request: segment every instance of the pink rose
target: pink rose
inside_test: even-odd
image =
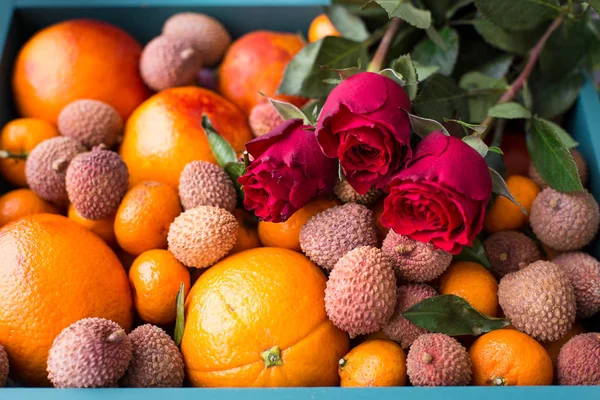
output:
[[[332,193],[337,175],[336,160],[325,157],[319,147],[312,127],[303,125],[302,119],[295,119],[283,122],[266,135],[255,139],[246,144],[246,149],[253,158],[246,171],[237,181],[243,186],[245,208],[254,212],[257,217],[268,222],[284,222],[295,212],[315,197],[319,195]]]
[[[403,109],[410,110],[410,101],[404,90],[394,81],[377,73],[364,72],[355,75],[341,82],[329,95],[320,114],[316,129],[317,139],[325,155],[331,158],[338,158],[345,176],[349,183],[358,193],[363,194],[373,187],[383,188],[405,159],[411,155],[410,142],[410,125],[408,117]]]
[[[491,195],[492,185],[488,166],[480,154],[458,138],[443,135],[440,131],[430,134],[416,146],[413,158],[407,162],[406,167],[392,178],[388,188],[389,194],[384,203],[384,210],[381,217],[381,223],[399,234],[405,235],[422,242],[430,242],[435,246],[453,254],[459,254],[464,246],[471,246],[476,236],[482,229],[485,210]]]

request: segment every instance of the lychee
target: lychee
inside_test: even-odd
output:
[[[572,284],[575,292],[577,307],[577,314],[578,318],[583,319],[588,318],[600,311],[600,262],[590,255],[582,252],[572,252],[562,254],[552,260],[552,262],[560,266],[567,276]]]
[[[218,207],[231,211],[235,208],[237,200],[237,193],[232,181],[226,173],[217,165],[203,161],[193,161],[186,165],[181,174],[179,184],[179,194],[184,210],[206,205]]]
[[[483,245],[491,266],[492,271],[497,278],[501,278],[507,274],[518,270],[525,267],[530,264],[541,259],[541,253],[534,241],[526,235],[516,231],[503,231],[492,234],[484,241]]]
[[[254,137],[259,137],[267,134],[277,126],[285,121],[282,118],[275,109],[269,102],[262,102],[253,107],[250,113],[248,122]]]
[[[102,144],[111,147],[116,143],[123,129],[123,121],[117,110],[110,105],[101,101],[89,99],[82,99],[71,102],[63,108],[58,117],[58,129],[63,136],[70,137],[79,141],[89,148]]]
[[[593,333],[581,334],[574,337],[567,342],[561,349],[558,357],[557,366],[558,381],[560,385],[600,385],[600,333],[595,332]]]
[[[345,178],[337,181],[334,188],[334,192],[337,197],[344,203],[349,203],[349,202],[361,204],[367,206],[371,205],[381,197],[382,193],[380,190],[373,188],[368,191],[362,195],[356,192],[348,182]]]

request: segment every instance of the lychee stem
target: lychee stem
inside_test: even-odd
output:
[[[499,257],[500,261],[504,261],[503,262],[508,260],[508,254],[505,252],[501,253],[500,252]]]
[[[57,172],[62,172],[68,165],[69,161],[65,159],[56,159],[52,164],[52,169]]]
[[[123,329],[119,329],[110,334],[106,339],[107,344],[108,343],[117,343],[124,339],[127,335],[125,331]]]
[[[15,153],[5,150],[0,150],[0,159],[26,159],[28,155],[28,153],[27,152],[19,153]]]
[[[395,247],[395,251],[400,255],[408,254],[414,250],[416,246],[416,244],[412,243],[414,244],[400,244]]]
[[[338,363],[341,371],[342,370],[343,370],[347,364],[347,360],[345,358],[341,358]]]
[[[275,366],[279,366],[283,365],[283,361],[282,361],[280,348],[277,346],[275,346],[261,353],[260,354],[265,363],[266,368],[270,368]]]
[[[559,203],[558,199],[554,198],[553,198],[549,201],[549,205],[552,209],[556,209],[557,208]]]
[[[496,377],[494,378],[493,378],[492,382],[494,386],[505,386],[505,379],[502,377]]]
[[[426,364],[430,364],[432,361],[433,363],[433,355],[430,354],[426,352],[425,351],[422,355],[422,361]]]
[[[192,48],[186,48],[180,52],[180,58],[184,60],[190,58],[194,52],[194,49]]]

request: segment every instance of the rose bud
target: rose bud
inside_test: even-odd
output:
[[[244,190],[244,205],[247,210],[253,211],[258,218],[270,222],[284,222],[296,211],[317,196],[332,193],[337,175],[337,164],[336,160],[325,157],[319,147],[312,127],[303,125],[302,119],[295,119],[283,122],[266,135],[256,138],[246,144],[246,149],[254,159],[248,166],[245,174],[238,179]]]
[[[459,254],[463,246],[471,246],[476,236],[482,229],[485,210],[491,195],[492,184],[488,166],[480,154],[460,139],[445,135],[440,132],[435,132],[430,134],[416,146],[414,155],[402,171],[392,178],[388,188],[389,194],[385,200],[381,221],[382,225],[392,229],[398,234],[405,235],[422,242],[431,243],[436,247],[454,254]]]
[[[355,75],[341,82],[329,95],[320,114],[316,129],[317,139],[325,155],[331,158],[339,158],[342,170],[349,184],[360,194],[364,194],[373,187],[383,188],[397,171],[404,160],[411,155],[410,142],[410,123],[407,115],[403,109],[410,111],[410,100],[402,87],[392,80],[376,73],[364,72]]]

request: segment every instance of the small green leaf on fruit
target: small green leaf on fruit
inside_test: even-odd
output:
[[[454,260],[459,261],[469,261],[478,263],[482,265],[487,269],[491,269],[491,265],[485,252],[485,250],[479,238],[476,237],[471,247],[464,247],[459,255],[454,256]]]
[[[417,8],[412,5],[410,1],[402,0],[375,0],[388,14],[389,18],[393,18],[395,17],[401,19],[414,26],[421,29],[426,29],[430,27],[432,19],[430,11]]]
[[[488,116],[496,118],[513,119],[529,119],[532,115],[530,111],[520,104],[515,102],[507,102],[505,103],[498,104],[489,109]]]
[[[485,157],[487,155],[488,151],[488,147],[483,141],[479,135],[470,135],[462,138],[462,141],[471,147],[478,152],[481,156],[481,157]]]
[[[226,164],[236,161],[237,157],[236,152],[225,138],[218,133],[213,126],[208,116],[205,113],[202,117],[201,123],[206,133],[211,151],[217,162],[221,168],[224,168]]]
[[[402,314],[403,316],[414,324],[430,332],[442,333],[450,336],[471,335],[477,336],[481,334],[506,327],[511,323],[504,319],[487,317],[476,310],[464,299],[456,295],[448,294],[428,298],[418,303]]]
[[[184,284],[185,283],[181,282],[179,290],[176,297],[176,320],[174,332],[174,342],[178,347],[181,343],[184,331],[185,319],[185,312],[184,301],[185,303],[184,294]]]
[[[444,135],[449,136],[449,133],[445,127],[439,122],[435,120],[417,116],[408,112],[407,110],[404,110],[407,114],[409,118],[411,126],[413,130],[419,137],[424,138],[431,133],[437,131],[442,131]]]
[[[269,101],[283,120],[296,119],[302,119],[305,125],[310,125],[310,122],[307,117],[299,108],[294,105],[290,103],[277,100],[270,98],[269,97]]]
[[[489,168],[491,178],[492,182],[492,192],[507,198],[516,205],[519,206],[524,214],[527,214],[527,212],[523,206],[517,201],[511,193],[506,184],[503,178],[495,169]]]

